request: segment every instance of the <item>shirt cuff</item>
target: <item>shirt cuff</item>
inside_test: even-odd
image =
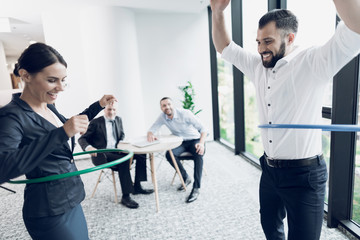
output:
[[[228,59],[229,56],[228,55],[232,52],[231,50],[235,47],[232,45],[236,44],[232,41],[223,49],[221,56],[223,59]]]
[[[88,151],[89,148],[94,148],[90,145],[89,145],[85,147],[85,151]]]

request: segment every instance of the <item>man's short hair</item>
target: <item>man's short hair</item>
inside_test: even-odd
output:
[[[258,28],[261,29],[266,25],[271,22],[274,21],[277,29],[285,30],[282,32],[286,35],[291,32],[295,34],[297,33],[298,29],[298,21],[296,17],[291,11],[283,9],[274,9],[263,15],[259,21],[259,23]]]
[[[161,103],[161,101],[166,100],[170,100],[171,101],[173,100],[169,97],[164,97],[160,100],[160,105]]]

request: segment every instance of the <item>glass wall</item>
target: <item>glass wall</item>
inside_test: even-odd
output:
[[[321,45],[331,38],[333,34],[335,29],[336,17],[336,12],[333,1],[323,0],[319,0],[315,1],[311,0],[304,0],[300,1],[296,0],[287,0],[287,8],[291,11],[297,16],[299,23],[298,33],[296,37],[295,44],[303,47],[307,47],[315,45]],[[319,16],[315,22],[314,16]],[[319,15],[319,11],[321,11],[321,18]]]
[[[353,199],[353,203],[352,220],[356,222],[358,224],[360,224],[360,148],[359,137],[359,133],[357,133],[357,137],[356,154],[355,168],[354,177],[354,188]]]
[[[245,75],[244,78],[244,91],[245,113],[245,148],[246,152],[250,153],[258,159],[263,153],[263,148],[260,135],[260,130],[257,126],[259,125],[258,114],[255,95],[255,87]],[[258,54],[257,49],[257,44],[256,39],[257,35],[258,23],[259,19],[267,12],[268,7],[267,0],[255,0],[251,1],[243,1],[243,45],[244,49]]]
[[[335,33],[336,13],[333,1],[321,0],[314,1],[310,0],[296,1],[298,0],[287,0],[287,8],[292,11],[297,17],[299,22],[299,27],[295,42],[298,45],[302,47],[309,47],[315,45],[324,45],[331,37]],[[323,153],[328,167],[329,167],[330,157],[330,132],[323,132],[322,142],[323,146]],[[326,90],[323,102],[323,106],[326,107],[331,108],[332,104],[332,83],[329,83]],[[329,115],[329,119],[323,119],[323,124],[331,124],[331,115]],[[321,16],[314,21],[314,18],[308,16],[317,16],[319,13],[319,9],[321,9]],[[328,184],[327,187],[327,192],[325,202],[328,200]],[[305,8],[304,5],[309,6]]]
[[[232,64],[228,63],[222,59],[220,54],[217,52],[218,84],[218,95],[219,103],[220,125],[220,138],[233,145],[235,144],[234,127],[234,110],[233,81],[233,77]],[[231,4],[226,8],[225,15],[226,22],[226,26],[231,38]]]
[[[353,197],[352,218],[352,220],[356,222],[358,224],[360,224],[360,132],[356,132],[356,149],[354,173],[354,178]],[[359,120],[360,106],[360,101],[358,104],[358,125],[360,124]],[[360,97],[360,93],[359,91],[359,95]]]
[[[322,146],[324,158],[327,165],[328,167],[330,163],[330,152],[331,136],[331,132],[327,131],[323,131],[322,134]],[[326,189],[325,202],[328,203],[329,184],[329,181],[327,183]],[[323,122],[320,124],[329,125],[331,124],[331,119],[327,119],[323,118]],[[327,178],[329,179],[329,177]]]

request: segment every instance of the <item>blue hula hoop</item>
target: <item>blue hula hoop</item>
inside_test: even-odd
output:
[[[257,127],[262,128],[273,128],[292,129],[320,129],[324,131],[341,132],[356,132],[360,131],[360,125],[344,124],[321,125],[303,124],[264,124]]]

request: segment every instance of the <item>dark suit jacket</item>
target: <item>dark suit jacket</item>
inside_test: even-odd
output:
[[[107,139],[105,119],[104,116],[102,116],[91,121],[88,128],[87,132],[81,136],[78,140],[79,143],[81,147],[84,151],[87,146],[90,145],[98,149],[102,149],[106,148],[107,144]],[[116,144],[117,145],[120,140],[124,139],[125,135],[123,129],[122,121],[120,117],[116,116],[115,118],[115,122],[117,130],[118,138]],[[96,165],[103,164],[105,159],[97,157],[92,157],[93,163]]]
[[[72,138],[71,148],[67,142],[69,139],[63,127],[56,127],[36,113],[32,109],[28,104],[19,98],[20,94],[14,94],[13,99],[10,103],[0,109],[0,184],[18,176],[25,174],[28,179],[36,178],[76,171],[77,169],[74,163],[72,153],[74,145],[74,138]],[[24,217],[38,217],[51,216],[61,214],[77,205],[84,199],[85,195],[82,182],[79,176],[41,183],[27,184],[24,195],[24,205],[23,209]],[[80,114],[86,114],[90,120],[95,117],[102,109],[98,101]],[[59,118],[64,123],[67,119],[58,112],[53,105],[47,105]]]

